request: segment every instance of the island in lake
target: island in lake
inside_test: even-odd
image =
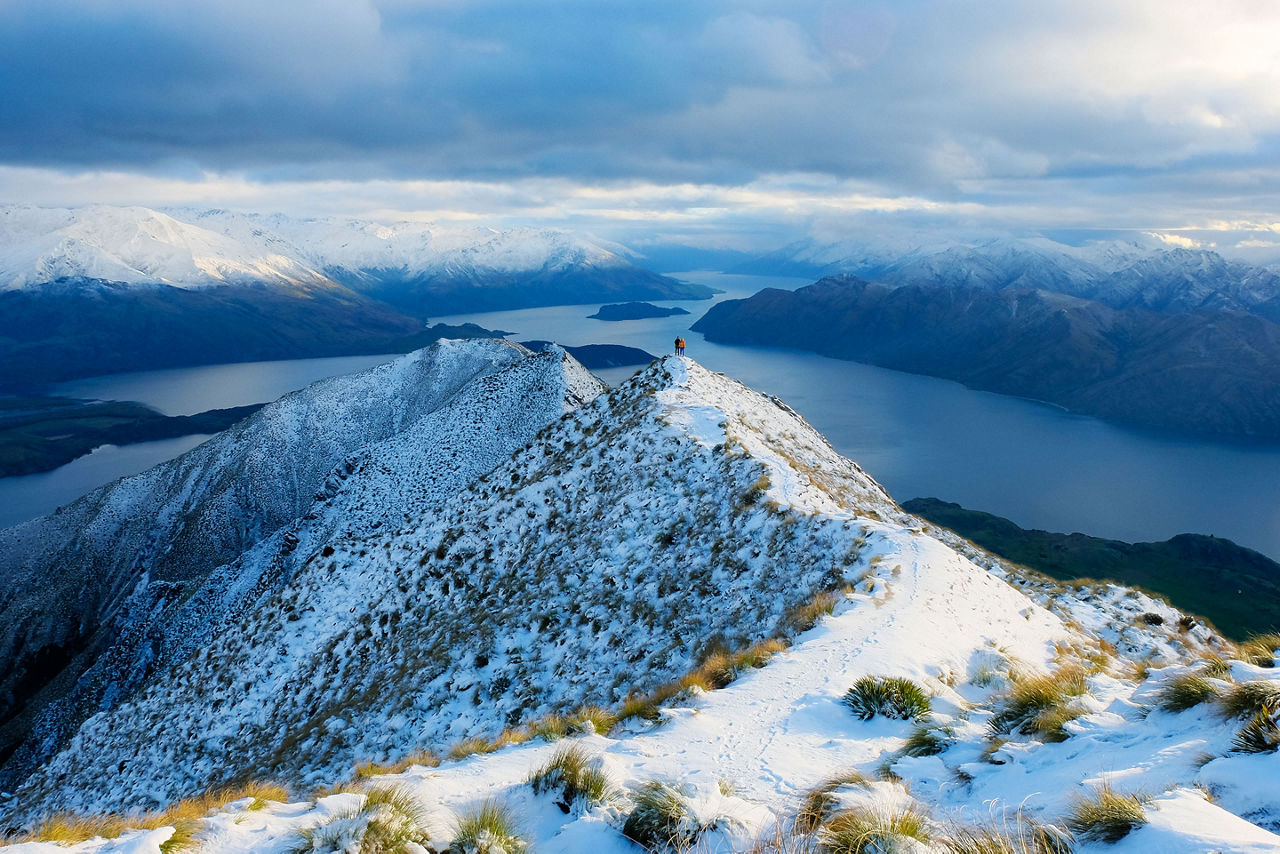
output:
[[[646,365],[654,360],[655,356],[639,348],[610,344],[589,344],[581,346],[564,346],[565,350],[585,367],[590,370],[639,365]],[[522,341],[520,344],[536,352],[541,352],[553,342],[543,340]]]
[[[677,307],[667,308],[656,306],[646,302],[626,302],[628,303],[604,305],[594,314],[587,317],[591,319],[597,319],[607,321],[616,321],[655,318],[662,318],[690,314],[687,310]]]

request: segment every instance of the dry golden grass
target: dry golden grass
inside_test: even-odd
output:
[[[418,749],[395,761],[382,763],[372,761],[356,764],[354,771],[354,775],[357,780],[366,779],[374,776],[396,774],[402,773],[413,766],[436,767],[441,763],[441,757],[430,749]],[[532,736],[526,736],[525,740]]]
[[[447,758],[451,760],[459,760],[473,755],[490,753],[497,749],[493,742],[483,737],[473,737],[462,740],[451,747],[447,754]]]
[[[49,816],[32,833],[19,838],[0,842],[2,846],[19,842],[40,841],[72,844],[96,838],[116,838],[128,830],[152,830],[164,827],[174,827],[174,834],[159,846],[164,854],[171,854],[192,848],[198,843],[197,836],[202,818],[230,803],[248,798],[252,799],[246,808],[250,810],[263,809],[270,801],[285,802],[290,798],[289,790],[278,784],[252,780],[246,783],[213,789],[176,802],[164,810],[127,816],[113,814],[89,815],[61,812]]]

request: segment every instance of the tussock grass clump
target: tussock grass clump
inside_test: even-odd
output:
[[[838,789],[848,786],[866,786],[870,784],[865,776],[855,770],[830,778],[808,792],[795,818],[794,826],[797,833],[810,834],[827,821],[834,812],[838,802],[834,794]]]
[[[1135,794],[1122,794],[1114,791],[1109,783],[1104,783],[1087,796],[1078,796],[1067,820],[1068,827],[1081,839],[1091,841],[1116,842],[1134,829],[1147,823],[1144,805],[1148,798]]]
[[[569,721],[572,728],[588,733],[592,733],[605,736],[618,724],[618,716],[608,710],[598,706],[583,706],[574,712]]]
[[[448,850],[468,854],[518,854],[528,849],[528,844],[520,835],[515,817],[509,808],[496,800],[488,799],[458,819],[457,829]]]
[[[1181,712],[1203,703],[1218,699],[1222,692],[1222,688],[1204,675],[1197,673],[1185,673],[1172,679],[1157,692],[1157,705],[1162,709],[1169,712]]]
[[[418,749],[396,761],[383,763],[371,761],[357,764],[354,769],[354,777],[358,780],[363,780],[374,776],[399,774],[414,766],[431,767],[437,767],[441,762],[440,756],[430,749]]]
[[[737,652],[717,651],[710,654],[698,668],[689,675],[699,683],[711,689],[720,689],[732,684],[745,670],[762,668],[776,654],[786,650],[786,644],[776,639],[770,639],[753,645]]]
[[[289,791],[281,785],[258,781],[252,781],[236,786],[221,787],[178,801],[161,811],[125,816],[114,814],[84,815],[67,812],[55,813],[44,820],[34,832],[16,840],[4,840],[0,845],[10,842],[42,841],[73,844],[98,837],[109,839],[117,838],[129,829],[151,830],[171,826],[175,832],[159,846],[163,854],[172,854],[193,848],[197,845],[201,818],[231,802],[251,798],[248,810],[264,809],[270,801],[288,801]]]
[[[1280,714],[1280,704],[1273,701],[1267,703],[1252,716],[1233,739],[1232,751],[1246,753],[1264,753],[1273,752],[1280,748],[1280,727],[1277,723],[1277,718]]]
[[[928,817],[915,806],[897,809],[882,807],[863,807],[841,811],[832,817],[820,830],[818,835],[821,849],[832,854],[879,854],[907,849],[912,841],[928,844],[933,836]]]
[[[407,791],[399,787],[374,788],[366,793],[364,803],[357,808],[334,816],[322,825],[299,831],[299,840],[291,850],[295,854],[342,851],[346,854],[389,854],[407,851],[410,844],[422,845],[430,840],[426,829],[428,817],[425,807]]]
[[[1208,653],[1201,658],[1202,672],[1206,677],[1225,680],[1230,679],[1232,670],[1231,665],[1228,661],[1217,655],[1212,653]]]
[[[817,594],[807,602],[794,606],[786,611],[779,622],[778,629],[779,633],[789,636],[795,636],[811,629],[825,616],[831,616],[839,599],[838,593],[825,591]]]
[[[447,758],[451,760],[460,760],[476,754],[488,754],[497,750],[498,746],[494,741],[481,737],[472,737],[463,740],[452,746],[448,752]]]
[[[1280,648],[1280,633],[1268,633],[1253,636],[1236,648],[1241,659],[1260,667],[1271,668],[1275,666],[1275,651]]]
[[[764,667],[774,655],[783,652],[787,649],[787,644],[778,639],[770,639],[755,644],[733,655],[734,666],[740,671],[746,670],[747,668],[758,669]]]
[[[552,742],[564,737],[568,734],[570,727],[569,719],[562,715],[553,713],[545,716],[529,724],[528,731],[532,738],[541,738],[547,742]]]
[[[1087,685],[1083,669],[1068,666],[1052,674],[1029,676],[1015,674],[1012,685],[1007,694],[998,701],[996,711],[989,724],[993,735],[1005,735],[1015,732],[1026,735],[1038,735],[1046,741],[1057,742],[1068,738],[1064,725],[1082,713],[1069,707],[1073,698],[1086,692]]]
[[[32,834],[11,841],[16,842],[32,842],[39,841],[72,844],[99,837],[110,839],[118,838],[128,827],[122,816],[110,814],[90,816],[77,814],[70,812],[57,812],[45,818]]]
[[[1265,680],[1255,680],[1234,686],[1219,698],[1218,709],[1223,716],[1229,718],[1243,718],[1252,717],[1269,707],[1280,706],[1280,684]]]
[[[692,845],[700,834],[701,829],[684,796],[672,785],[656,780],[645,784],[633,795],[634,807],[624,823],[623,835],[647,849],[656,850],[671,848],[682,850]]]
[[[930,698],[920,686],[910,680],[899,677],[867,677],[860,678],[845,695],[843,701],[860,719],[869,720],[877,715],[902,720],[922,719],[929,714],[931,707]]]
[[[1074,849],[1074,841],[1071,833],[1066,828],[1051,824],[1041,825],[1018,812],[1011,827],[1008,820],[976,826],[959,826],[949,829],[945,837],[937,841],[940,849],[947,854],[1070,854]]]
[[[586,750],[579,745],[568,745],[558,749],[547,764],[530,775],[529,781],[536,793],[540,794],[552,792],[558,793],[557,805],[567,814],[576,804],[588,806],[613,800],[615,796],[615,788],[611,780],[594,762]]]
[[[955,732],[953,728],[945,726],[931,726],[919,723],[908,737],[901,751],[903,755],[911,757],[920,757],[936,755],[941,753],[955,743]]]

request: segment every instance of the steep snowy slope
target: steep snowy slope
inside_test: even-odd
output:
[[[289,573],[304,532],[279,530],[300,517],[323,490],[331,499],[349,474],[377,502],[377,513],[391,513],[397,489],[412,490],[419,501],[430,501],[429,481],[438,478],[441,491],[466,482],[476,466],[491,467],[541,426],[596,393],[600,386],[560,352],[538,356],[502,340],[443,343],[365,372],[324,381],[277,401],[236,427],[175,460],[100,489],[54,514],[1,532],[0,654],[6,746],[24,739],[37,711],[54,700],[58,705],[35,722],[35,734],[4,769],[10,781],[53,750],[86,715],[114,704],[145,676],[153,658],[177,638],[193,638],[191,616],[183,624],[171,623],[172,610],[193,594],[196,612],[215,623],[244,596],[278,585]],[[215,567],[232,561],[262,541],[262,549],[246,558],[253,568],[236,567],[215,609],[199,586]],[[344,504],[307,522],[313,529],[335,530],[344,515],[374,527],[375,520],[361,506],[354,486]],[[484,415],[452,426],[458,431],[478,431],[492,438],[470,444],[460,463],[450,420],[470,410]],[[403,445],[417,440],[428,446],[411,467]],[[476,381],[518,366],[494,385]],[[540,403],[521,409],[519,402],[530,398]]]
[[[59,801],[104,803],[149,792],[167,798],[241,772],[319,779],[376,750],[496,731],[509,723],[585,702],[611,702],[684,672],[713,636],[758,637],[769,635],[785,611],[820,588],[843,584],[843,568],[855,562],[860,531],[852,511],[888,517],[899,513],[882,490],[788,409],[719,377],[670,359],[558,423],[535,443],[432,513],[404,523],[404,532],[335,539],[279,593],[215,638],[212,645],[117,711],[91,720],[69,749],[32,783],[41,792],[53,780],[77,781],[45,796]],[[119,764],[129,755],[114,792],[79,791],[89,775]],[[787,512],[775,499],[810,512]]]
[[[410,519],[397,533],[340,532],[289,584],[131,702],[87,722],[73,743],[19,793],[10,817],[27,818],[61,807],[137,809],[216,782],[267,776],[297,783],[334,783],[358,760],[396,760],[424,747],[455,748],[444,765],[424,752],[396,772],[285,804],[245,796],[199,820],[152,818],[152,829],[74,846],[81,852],[152,853],[193,833],[203,852],[469,849],[468,817],[484,804],[506,804],[512,838],[492,820],[481,838],[508,851],[622,852],[638,850],[623,834],[688,851],[897,851],[1260,852],[1280,849],[1280,780],[1273,639],[1238,651],[1196,621],[1141,593],[1114,587],[1065,587],[1025,575],[951,534],[902,513],[857,466],[841,458],[791,410],[681,358],[670,357],[542,431],[536,440],[427,517]],[[712,659],[674,688],[635,705],[626,721],[557,742],[555,714],[591,700],[613,705],[687,672],[707,648],[737,650],[772,634],[793,644]],[[1130,824],[1098,823],[1080,806],[1108,787],[1137,813]],[[605,783],[592,793],[578,772],[542,773],[569,746]],[[815,591],[832,591],[814,629],[793,610]],[[33,841],[13,849],[21,854],[67,850]],[[895,694],[883,679],[910,680]],[[396,846],[372,841],[397,832]]]

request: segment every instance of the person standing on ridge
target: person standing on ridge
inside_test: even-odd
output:
[[[675,353],[678,355],[684,355],[685,349],[685,340],[681,337],[677,337],[675,340]]]

